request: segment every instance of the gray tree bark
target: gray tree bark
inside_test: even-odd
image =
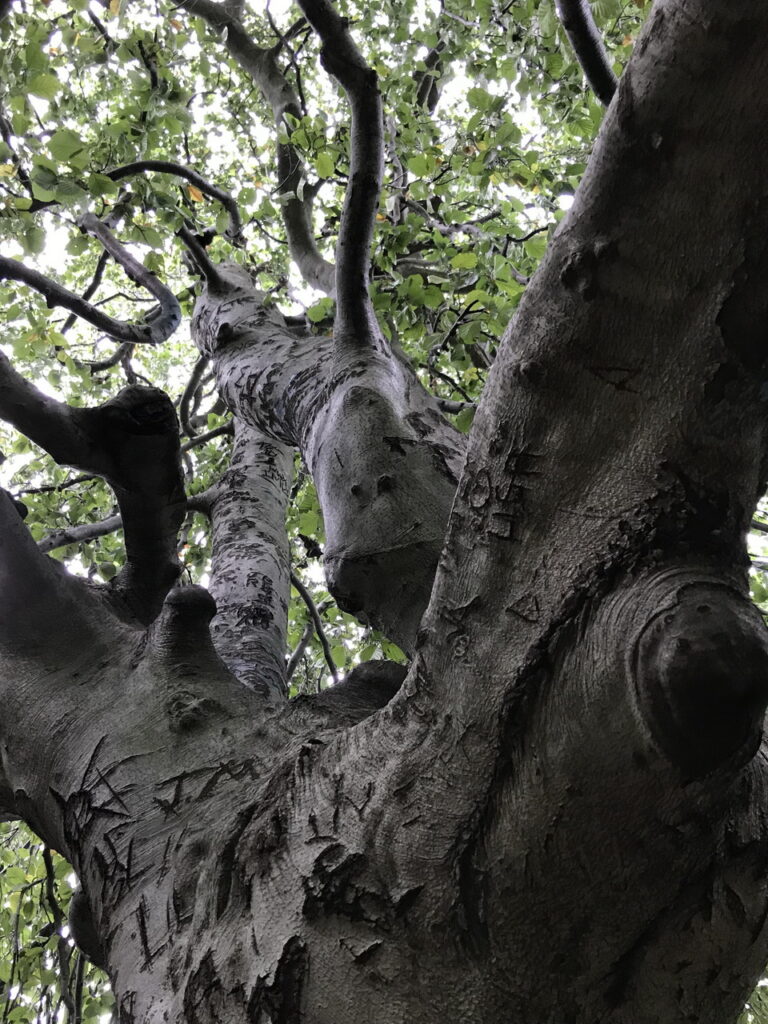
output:
[[[173,588],[148,627],[144,619],[167,581],[137,607],[71,577],[36,548],[11,501],[0,494],[1,800],[5,814],[18,814],[75,864],[103,946],[123,1022],[306,1024],[444,1024],[673,1024],[734,1022],[768,954],[765,707],[768,700],[768,644],[761,618],[748,601],[744,534],[766,476],[768,153],[768,10],[744,0],[660,0],[612,103],[583,185],[505,339],[475,422],[455,496],[463,449],[405,363],[383,343],[348,358],[291,328],[228,269],[200,301],[194,331],[239,422],[237,486],[211,504],[219,552],[213,573],[221,623],[211,639],[212,598],[198,587]],[[284,700],[272,626],[284,605],[285,565],[276,531],[250,522],[277,523],[293,444],[313,471],[325,516],[330,578],[350,608],[384,628],[414,655],[404,683],[387,667],[371,668],[318,699]],[[249,614],[265,628],[252,646],[239,647],[238,622]],[[268,578],[275,584],[269,601],[248,581]],[[152,514],[165,537],[169,516],[158,506]]]

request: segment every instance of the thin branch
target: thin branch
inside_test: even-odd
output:
[[[291,583],[300,595],[308,610],[323,651],[325,659],[335,683],[338,683],[338,672],[333,660],[330,647],[318,609],[315,605],[310,593],[295,573],[291,572],[290,577]]]
[[[314,623],[310,618],[306,623],[302,634],[296,647],[292,653],[286,665],[286,682],[289,683],[308,645],[314,630]]]
[[[191,259],[190,265],[192,270],[196,269],[205,279],[209,287],[213,290],[224,288],[223,280],[215,265],[211,260],[199,238],[187,225],[183,225],[177,232],[189,252]]]
[[[450,415],[456,415],[468,409],[472,410],[477,408],[476,403],[463,401],[457,401],[441,398],[437,398],[437,404],[441,411]]]
[[[378,332],[369,293],[372,240],[383,175],[383,116],[377,74],[365,61],[349,33],[347,21],[339,16],[329,0],[298,0],[300,7],[322,41],[321,59],[326,70],[337,79],[346,92],[351,108],[350,149],[350,170],[336,249],[336,287],[337,309],[334,334],[341,341],[369,344]]]
[[[131,354],[134,346],[130,343],[125,342],[119,345],[112,354],[112,355],[101,360],[78,362],[78,365],[82,365],[93,373],[102,372],[115,366],[122,362],[125,358]]]
[[[289,682],[295,672],[315,629],[314,619],[310,618],[305,625],[302,635],[296,647],[292,653],[286,665],[286,682]],[[327,600],[320,603],[317,607],[318,614],[322,615],[325,610],[332,606],[333,600]]]
[[[183,178],[205,195],[219,202],[226,210],[229,215],[229,225],[225,234],[228,239],[236,244],[243,244],[242,223],[237,203],[229,193],[210,183],[197,172],[190,168],[174,162],[161,160],[140,160],[118,167],[106,172],[106,176],[115,182],[131,176],[149,171],[173,175]]]
[[[84,543],[112,533],[122,528],[122,515],[113,515],[99,522],[82,524],[53,532],[49,534],[38,542],[38,549],[43,553],[48,553],[54,550],[76,543]]]
[[[260,89],[273,112],[278,131],[284,130],[291,136],[287,115],[301,119],[301,109],[299,98],[276,63],[276,51],[262,48],[256,45],[238,18],[228,11],[226,6],[213,0],[181,0],[180,7],[201,18],[220,35],[230,55],[253,80]],[[277,142],[277,158],[279,182],[278,194],[293,194],[282,207],[282,211],[290,252],[306,282],[329,295],[333,294],[335,285],[334,268],[319,252],[314,238],[311,215],[313,190],[304,187],[303,200],[299,198],[302,183],[307,181],[306,171],[296,148],[290,143]]]
[[[81,296],[83,300],[89,300],[97,290],[101,283],[106,266],[109,259],[109,253],[104,249],[99,257],[90,283]],[[61,328],[60,334],[66,334],[71,328],[77,320],[77,314],[71,313],[67,318]]]
[[[433,114],[438,102],[440,94],[438,83],[442,70],[442,55],[446,47],[445,39],[438,39],[437,43],[428,53],[424,59],[425,69],[413,74],[417,89],[416,103],[418,107],[425,109],[429,114]]]
[[[617,88],[617,81],[601,36],[594,21],[588,0],[555,0],[557,12],[589,84],[600,101],[605,105],[609,104]]]
[[[182,427],[189,438],[194,439],[197,435],[191,421],[190,408],[209,360],[207,356],[200,356],[196,362],[179,403],[179,416]],[[198,397],[198,405],[200,400]]]
[[[57,485],[48,485],[35,488],[28,488],[20,490],[16,492],[17,497],[30,494],[48,493],[59,492],[70,487],[97,479],[97,476],[93,474],[85,474],[70,478]]]
[[[148,341],[153,344],[163,342],[174,332],[181,322],[181,311],[177,298],[153,273],[149,271],[130,254],[126,248],[117,241],[110,231],[97,217],[89,213],[80,219],[80,228],[99,240],[103,247],[124,270],[129,279],[152,294],[159,301],[159,310],[150,312],[145,319],[144,331],[148,332]],[[128,336],[117,339],[123,341],[137,341]]]
[[[57,898],[55,888],[55,871],[50,850],[47,846],[43,846],[42,855],[46,873],[45,882],[45,890],[46,900],[52,916],[56,938],[56,953],[59,969],[61,998],[68,1012],[70,1021],[75,1015],[75,1007],[71,991],[71,977],[70,970],[71,950],[62,933],[64,922],[64,916]]]
[[[181,446],[181,452],[185,453],[210,441],[218,437],[226,435],[231,435],[235,432],[232,422],[229,422],[213,429],[204,434],[198,435]]]
[[[476,238],[486,238],[487,234],[481,230],[479,226],[500,216],[502,212],[498,209],[494,209],[474,220],[461,223],[450,224],[435,216],[431,213],[420,203],[409,198],[405,200],[405,205],[424,219],[431,228],[448,237],[463,233]],[[538,228],[536,232],[547,229]]]

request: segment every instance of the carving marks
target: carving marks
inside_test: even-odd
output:
[[[464,480],[461,496],[464,500],[468,514],[469,526],[478,533],[493,536],[506,541],[519,541],[514,529],[515,523],[524,507],[526,492],[530,490],[533,478],[541,474],[540,460],[544,457],[542,453],[532,452],[524,446],[510,450],[505,459],[500,472],[482,467],[473,473],[469,467]]]

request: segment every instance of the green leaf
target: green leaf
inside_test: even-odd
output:
[[[321,152],[317,157],[315,161],[315,168],[319,177],[326,179],[332,176],[335,170],[335,164],[333,159],[328,152]]]
[[[74,156],[82,152],[85,148],[85,144],[81,137],[75,132],[68,129],[58,129],[50,139],[48,143],[49,150],[53,157],[58,161],[67,162]]]
[[[28,91],[34,95],[49,100],[53,100],[62,86],[55,74],[49,73],[42,73],[31,78],[28,85]]]
[[[456,427],[463,433],[468,433],[474,419],[475,411],[473,408],[466,408],[459,413],[455,420]]]
[[[426,177],[429,173],[430,169],[430,164],[428,158],[423,154],[418,154],[408,159],[407,164],[408,170],[418,178]]]
[[[330,314],[334,304],[332,299],[324,297],[307,309],[307,316],[311,322],[318,323],[327,318]]]
[[[56,189],[55,196],[58,201],[65,205],[71,205],[83,202],[89,198],[88,194],[78,183],[71,179],[61,179],[58,183]]]
[[[463,252],[455,255],[451,260],[451,266],[457,269],[471,269],[476,267],[478,261],[477,254],[473,252]]]
[[[23,246],[26,252],[32,255],[38,254],[42,252],[45,246],[45,232],[40,226],[32,224],[24,232]]]

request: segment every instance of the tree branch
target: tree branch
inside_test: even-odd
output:
[[[81,524],[52,532],[38,542],[38,548],[44,554],[71,544],[88,542],[116,531],[122,527],[122,516],[114,515],[98,522]]]
[[[116,240],[107,227],[91,214],[86,214],[80,221],[80,228],[99,240],[105,249],[123,268],[131,280],[148,290],[160,303],[159,311],[151,312],[143,323],[131,324],[115,319],[46,276],[16,260],[0,255],[0,279],[17,280],[40,292],[45,298],[49,307],[62,306],[118,341],[136,344],[156,344],[166,340],[177,328],[181,320],[180,308],[176,296],[145,268]]]
[[[297,575],[291,571],[290,578],[291,584],[297,591],[306,605],[317,636],[320,642],[327,665],[336,684],[338,681],[338,671],[333,660],[331,650],[318,609],[315,605],[311,595]]]
[[[603,41],[592,16],[589,0],[556,0],[557,12],[589,84],[600,101],[605,105],[609,104],[616,90],[617,80],[612,68]]]
[[[94,215],[89,213],[82,217],[79,223],[82,230],[98,239],[104,248],[123,269],[131,281],[150,292],[159,301],[159,311],[150,311],[145,321],[150,343],[158,343],[166,340],[176,329],[181,321],[181,311],[177,298],[153,273],[149,271],[130,254],[127,249],[116,240],[109,229]],[[118,340],[128,341],[135,340],[130,338],[122,338]]]
[[[324,68],[339,81],[346,93],[351,106],[350,153],[350,171],[336,250],[336,287],[337,309],[334,330],[335,338],[343,343],[367,344],[379,334],[369,294],[372,237],[383,176],[383,114],[376,72],[368,66],[350,35],[346,20],[339,16],[329,0],[299,0],[299,5],[321,39],[322,45],[321,57]]]
[[[0,352],[0,416],[48,452],[57,461],[104,477],[115,492],[125,527],[126,564],[111,585],[141,622],[151,622],[179,571],[175,538],[184,516],[186,502],[180,461],[178,425],[172,403],[163,392],[150,387],[130,386],[102,406],[90,409],[72,408],[43,394],[14,370],[6,356]]]
[[[54,658],[72,650],[75,637],[94,645],[98,642],[97,633],[88,614],[94,613],[94,599],[83,582],[69,575],[61,565],[40,552],[9,494],[0,488],[0,632],[0,664],[4,656],[42,658]],[[45,631],[40,629],[40,622],[46,623]]]
[[[238,18],[229,12],[224,4],[208,0],[182,0],[180,6],[192,14],[202,18],[215,32],[225,35],[225,46],[231,56],[258,86],[272,110],[279,132],[282,127],[290,134],[291,128],[286,119],[287,113],[300,120],[301,110],[298,97],[277,65],[274,51],[256,45]],[[334,268],[319,252],[314,238],[311,213],[313,193],[305,188],[303,200],[299,198],[301,184],[307,177],[304,166],[294,146],[277,141],[277,156],[279,183],[278,194],[293,193],[282,209],[290,252],[306,282],[329,295],[333,294],[335,286]]]
[[[262,432],[235,420],[235,443],[229,468],[202,509],[210,515],[213,529],[210,593],[216,601],[217,613],[212,624],[213,641],[222,659],[237,678],[270,699],[281,700],[285,697],[285,644],[289,587],[289,555],[285,518],[293,465],[292,449],[268,438]]]
[[[191,440],[198,436],[191,421],[191,406],[203,375],[208,363],[207,357],[201,356],[196,362],[181,397],[179,404],[179,416],[183,430]]]
[[[106,176],[115,182],[131,176],[149,171],[174,175],[184,179],[197,188],[204,194],[217,201],[224,207],[229,215],[229,224],[225,236],[234,244],[243,244],[242,225],[238,205],[229,193],[210,183],[197,172],[187,166],[164,160],[140,160],[118,167],[106,172]]]

